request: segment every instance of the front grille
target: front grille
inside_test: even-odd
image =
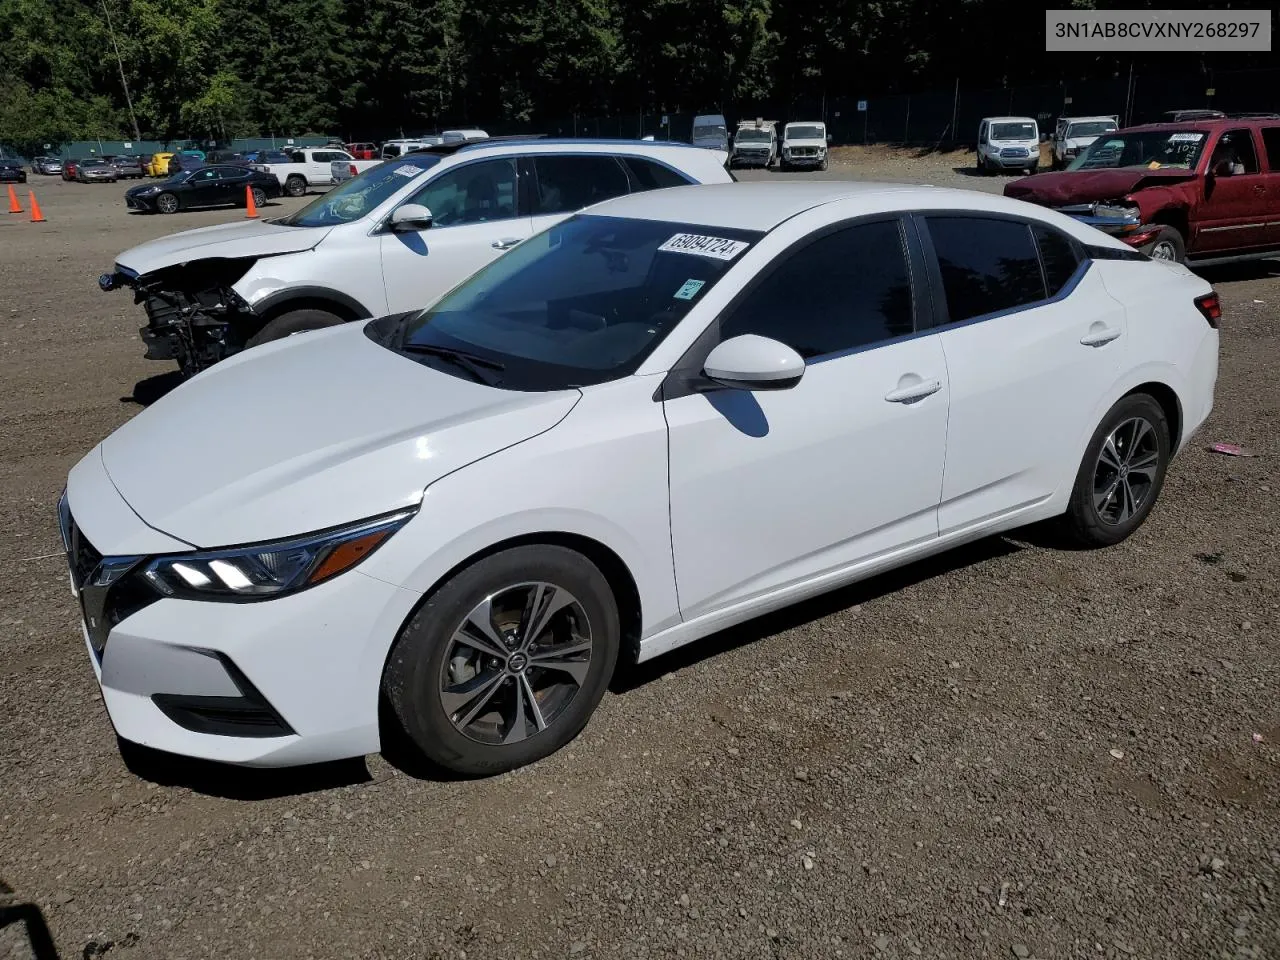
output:
[[[817,156],[817,147],[793,147],[788,150],[793,157],[812,157]]]
[[[64,500],[60,505],[60,520],[74,587],[77,591],[81,591],[86,583],[102,561],[103,557],[81,532]]]
[[[1024,158],[1029,157],[1030,153],[1027,148],[1002,148],[1000,152],[1000,157],[1013,158]]]

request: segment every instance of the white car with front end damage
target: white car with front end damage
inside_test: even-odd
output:
[[[784,129],[779,161],[781,169],[801,168],[826,170],[828,166],[828,151],[831,138],[826,129],[825,123],[819,121],[789,122]]]
[[[530,139],[436,146],[376,165],[284,217],[199,228],[145,243],[119,255],[111,271],[98,279],[103,291],[129,287],[146,310],[148,323],[139,330],[150,359],[176,360],[184,373],[191,375],[241,350],[301,332],[421,307],[534,233],[584,207],[617,196],[675,186],[729,182],[724,153],[653,142]]]
[[[426,308],[250,349],[180,386],[118,429],[73,468],[59,510],[88,656],[120,738],[181,755],[252,765],[287,765],[366,754],[401,735],[439,765],[469,774],[503,771],[548,755],[577,736],[602,698],[619,658],[642,662],[734,624],[983,536],[1053,518],[1074,541],[1096,548],[1124,541],[1151,513],[1173,458],[1210,414],[1218,367],[1218,296],[1183,266],[1154,260],[1063,214],[984,193],[895,184],[770,182],[687,187],[615,198],[539,232]]]

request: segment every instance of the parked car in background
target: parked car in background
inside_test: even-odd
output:
[[[61,177],[64,181],[70,181],[75,180],[79,164],[83,161],[79,158],[72,158],[64,161],[62,166]]]
[[[354,159],[379,159],[379,152],[377,144],[370,142],[359,142],[344,145],[345,149]]]
[[[781,169],[806,168],[827,169],[830,138],[826,131],[825,123],[818,121],[800,121],[786,124],[784,128],[780,158]]]
[[[168,166],[169,175],[181,172],[193,172],[200,169],[206,165],[205,152],[180,152],[171,157]]]
[[[380,155],[382,159],[393,159],[421,148],[440,145],[444,143],[440,136],[426,136],[426,137],[390,140],[383,143],[381,148]]]
[[[687,145],[538,139],[483,142],[410,155],[376,165],[287,216],[180,233],[120,253],[103,289],[130,286],[145,305],[150,324],[141,331],[151,359],[176,359],[184,372],[193,374],[240,350],[306,330],[414,309],[434,300],[475,270],[582,207],[616,196],[678,185],[729,182],[724,155]]]
[[[243,154],[243,158],[249,165],[258,164],[289,163],[290,159],[289,154],[282,150],[269,149],[267,150],[259,150],[247,151]]]
[[[57,175],[62,173],[62,161],[60,157],[46,156],[38,156],[33,159],[31,166],[32,172],[41,175]]]
[[[305,148],[288,152],[288,163],[261,163],[252,165],[254,169],[276,177],[286,195],[293,197],[303,196],[312,186],[328,186],[334,183],[333,164],[339,160],[344,168],[351,166],[364,170],[379,164],[379,160],[357,160],[344,150],[329,148]]]
[[[210,165],[227,165],[248,166],[249,162],[243,154],[237,151],[223,150],[211,150],[206,155],[205,162]]]
[[[1077,117],[1064,117],[1057,120],[1052,141],[1052,168],[1057,169],[1064,168],[1101,135],[1112,133],[1118,129],[1118,116],[1107,116]]]
[[[729,155],[729,166],[772,168],[778,159],[778,145],[775,121],[756,120],[740,121],[735,132]]]
[[[114,156],[108,161],[117,171],[121,179],[141,179],[145,174],[144,167],[140,157],[134,156]]]
[[[170,160],[175,155],[171,152],[164,151],[153,154],[150,160],[145,166],[145,171],[148,177],[160,177],[167,176]]]
[[[692,144],[697,147],[707,148],[728,153],[729,141],[726,122],[723,115],[699,115],[694,118],[692,128]]]
[[[183,209],[219,206],[246,206],[247,190],[251,190],[256,206],[281,195],[279,182],[270,175],[240,165],[209,165],[194,171],[184,171],[163,182],[136,186],[128,190],[125,196],[126,206],[131,210],[171,214]]]
[[[1280,255],[1280,144],[1280,120],[1211,119],[1131,127],[1101,136],[1065,170],[1021,179],[1006,185],[1005,195],[1056,209],[1115,236],[1154,258],[1198,265]]]
[[[27,173],[21,160],[14,158],[0,157],[0,183],[27,183]]]
[[[84,183],[95,182],[117,182],[120,178],[120,174],[116,167],[106,160],[101,158],[90,158],[78,162],[76,167],[75,178],[78,182]]]
[[[979,128],[976,160],[977,170],[985,174],[1008,170],[1020,170],[1033,174],[1037,172],[1040,154],[1040,135],[1037,123],[1034,119],[1026,117],[989,117],[982,120]]]
[[[603,696],[619,660],[643,662],[747,620],[974,540],[1049,520],[1079,546],[1106,548],[1134,535],[1157,504],[1169,467],[1212,412],[1218,368],[1220,302],[1210,285],[1178,265],[1154,262],[1072,219],[984,193],[917,186],[822,182],[729,184],[667,190],[608,201],[534,236],[426,308],[252,349],[177,389],[120,427],[74,466],[57,508],[89,659],[117,736],[169,753],[267,768],[376,753],[399,732],[433,763],[466,775],[493,774],[540,760],[577,737]],[[627,748],[627,724],[613,724],[602,754]]]

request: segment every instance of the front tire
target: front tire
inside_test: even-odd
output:
[[[269,321],[259,332],[246,341],[246,349],[265,343],[286,338],[298,333],[340,325],[346,322],[343,318],[327,311],[316,309],[299,309],[283,313]]]
[[[1087,448],[1076,478],[1067,510],[1060,522],[1069,538],[1081,546],[1098,547],[1114,545],[1129,537],[1147,518],[1160,494],[1172,452],[1169,424],[1162,407],[1149,394],[1132,394],[1118,401],[1102,420]]]
[[[574,739],[583,728],[605,692],[619,652],[619,616],[612,591],[600,570],[580,553],[558,546],[528,545],[502,551],[465,568],[434,592],[400,633],[384,669],[383,690],[409,738],[424,755],[440,766],[467,775],[491,775],[542,759]]]
[[[180,207],[180,202],[178,198],[175,194],[169,192],[165,192],[156,197],[155,205],[155,209],[164,214],[172,214],[177,212]]]
[[[1171,226],[1163,226],[1148,248],[1148,255],[1153,259],[1182,263],[1186,260],[1185,242],[1180,231]]]

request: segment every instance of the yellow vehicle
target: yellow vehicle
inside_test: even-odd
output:
[[[169,165],[170,159],[175,155],[171,152],[160,152],[154,154],[146,167],[146,174],[151,177],[158,177],[167,176],[169,172]]]

